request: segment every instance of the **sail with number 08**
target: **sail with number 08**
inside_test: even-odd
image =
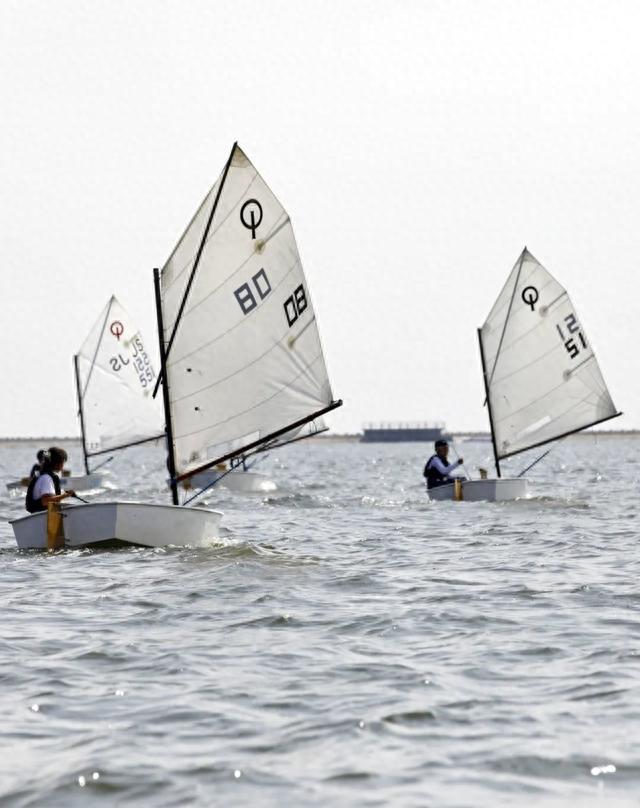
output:
[[[566,291],[525,247],[479,334],[484,363],[485,379],[496,461],[603,422],[618,415],[604,380],[585,330]]]
[[[306,425],[342,403],[334,400],[319,335],[316,318],[289,215],[241,149],[235,143],[224,170],[200,206],[160,274],[159,294],[163,334],[165,407],[170,414],[174,480],[180,480],[230,457],[268,444],[286,435],[287,440]]]
[[[87,458],[128,446],[164,437],[164,422],[160,402],[154,401],[152,393],[157,376],[141,334],[122,305],[112,295],[74,359],[85,463]]]

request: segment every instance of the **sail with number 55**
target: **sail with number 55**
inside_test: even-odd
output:
[[[619,415],[604,380],[587,333],[567,292],[525,247],[479,333],[483,356],[487,395],[496,459],[502,459],[595,425]]]
[[[241,149],[235,143],[225,168],[197,211],[160,274],[158,293],[163,334],[165,406],[170,414],[174,479],[180,480],[230,457],[271,443],[286,435],[287,440],[313,421],[342,403],[333,399],[315,313],[289,215]]]
[[[154,400],[152,394],[157,376],[152,363],[149,348],[124,307],[112,296],[98,318],[74,359],[79,410],[85,459],[131,445],[164,437],[164,420],[160,402]]]

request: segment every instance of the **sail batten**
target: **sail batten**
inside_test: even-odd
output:
[[[161,299],[166,373],[173,433],[176,479],[183,479],[222,456],[230,456],[292,428],[292,424],[300,426],[334,404],[311,298],[289,216],[253,165],[236,143],[224,171],[200,207],[161,272]]]
[[[551,438],[546,439],[528,446],[524,448],[518,449],[508,454],[502,455],[500,459],[506,459],[515,456],[531,449],[540,448],[551,443],[578,433],[582,431],[599,425],[622,415],[622,412],[617,412],[606,417],[569,431],[562,433]]]
[[[492,369],[486,376],[487,394],[493,414],[492,433],[497,461],[602,422],[616,415],[616,410],[583,327],[567,292],[525,247],[479,333],[487,367]]]

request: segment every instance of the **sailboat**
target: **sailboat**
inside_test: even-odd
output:
[[[140,332],[125,309],[113,295],[109,300],[73,360],[83,459],[85,474],[65,474],[60,477],[61,487],[83,492],[103,487],[108,474],[99,470],[114,458],[111,453],[134,445],[165,438],[161,406],[152,397],[153,386],[157,377]],[[91,468],[92,459],[106,454],[111,456]],[[8,484],[8,489],[29,483],[27,479]]]
[[[162,270],[153,270],[161,366],[154,393],[162,387],[169,477],[172,504],[103,502],[62,507],[64,538],[59,536],[58,522],[42,512],[12,521],[19,548],[77,546],[112,540],[152,546],[201,544],[218,536],[221,512],[201,507],[187,507],[192,497],[179,504],[179,484],[200,473],[306,430],[306,426],[343,403],[333,399],[314,311],[289,216],[242,150],[235,143],[223,170],[195,214]]]
[[[67,485],[75,490],[85,490],[101,486],[105,477],[97,472],[111,457],[92,470],[90,466],[92,459],[133,446],[164,439],[164,427],[161,407],[153,399],[152,390],[157,376],[141,334],[122,305],[112,295],[74,359],[74,369],[85,474],[77,483]]]
[[[525,247],[512,270],[478,335],[496,472],[494,479],[468,480],[429,489],[431,499],[441,500],[452,499],[501,501],[522,498],[527,495],[527,481],[524,475],[541,457],[528,466],[518,477],[501,477],[500,461],[528,450],[546,445],[619,416],[606,385],[586,333],[567,292]]]

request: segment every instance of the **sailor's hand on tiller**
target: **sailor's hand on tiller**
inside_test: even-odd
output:
[[[71,489],[67,489],[65,492],[65,496],[68,497],[74,497],[76,496],[75,491]]]

